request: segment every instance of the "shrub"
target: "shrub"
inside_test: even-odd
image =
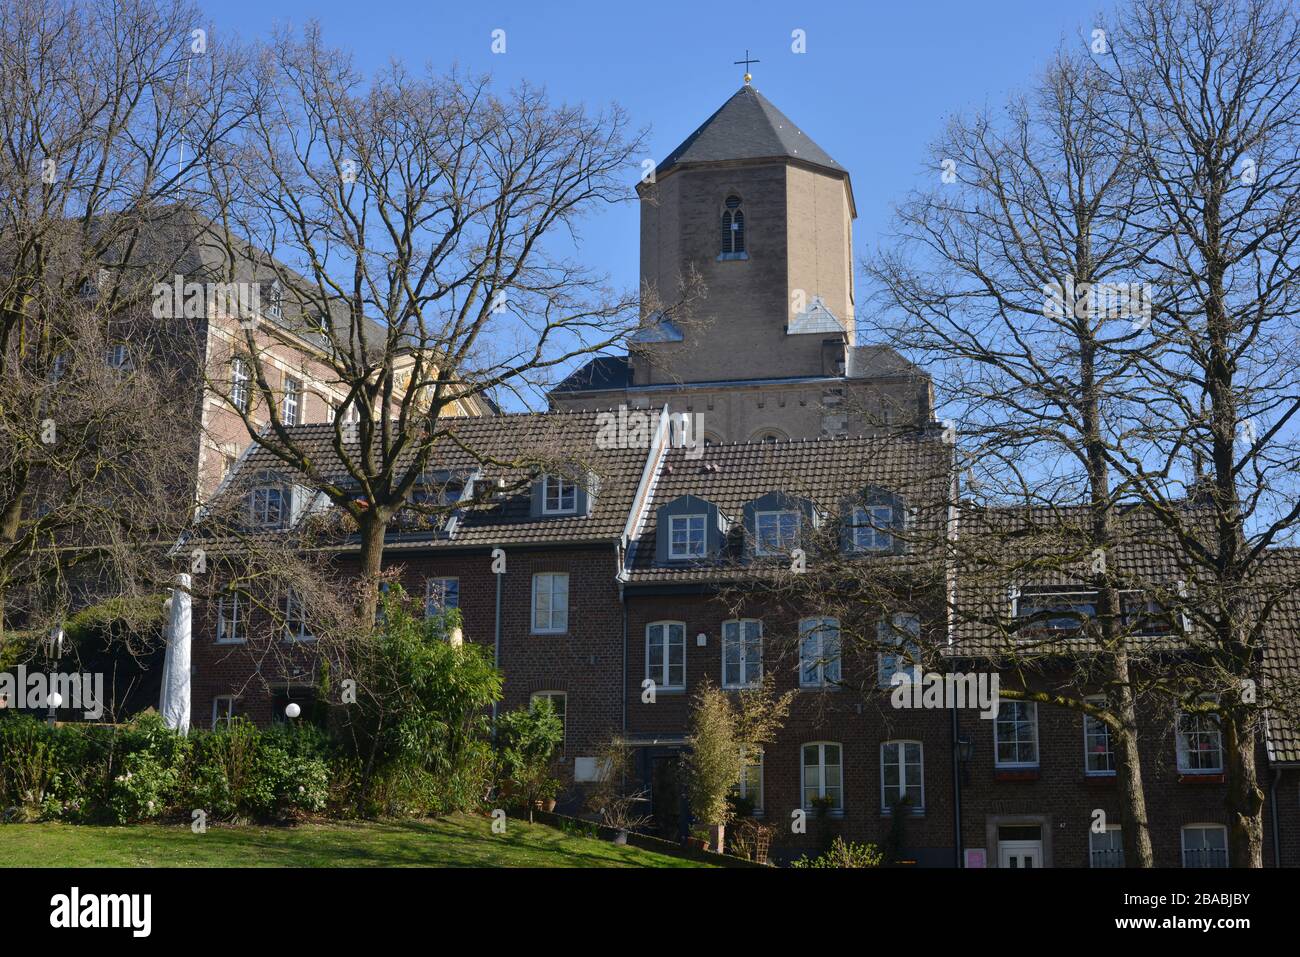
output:
[[[503,714],[497,721],[497,745],[499,750],[501,775],[511,782],[526,802],[530,812],[537,800],[555,796],[557,784],[551,772],[551,761],[563,738],[565,728],[550,699],[540,699],[531,706]]]
[[[357,675],[358,704],[346,712],[343,740],[356,743],[354,753],[359,762],[358,807],[363,813],[441,813],[458,808],[469,809],[481,802],[491,778],[493,758],[487,739],[487,709],[501,698],[502,677],[484,648],[471,644],[453,645],[442,639],[460,625],[459,614],[454,608],[430,619],[413,613],[401,588],[394,588],[382,597],[382,628],[355,642],[350,674]]]
[[[59,781],[60,759],[53,729],[31,716],[17,715],[0,722],[0,806],[6,819],[22,821],[38,820],[47,815],[47,800],[54,797]]]
[[[882,865],[884,858],[880,848],[873,844],[859,844],[855,842],[845,842],[842,837],[837,836],[827,851],[815,858],[802,857],[791,864],[795,868],[876,868]]]
[[[192,740],[167,728],[161,716],[148,710],[122,730],[116,751],[121,753],[109,790],[107,803],[110,816],[118,823],[126,823],[158,817],[174,807],[183,797],[182,788],[192,747]]]

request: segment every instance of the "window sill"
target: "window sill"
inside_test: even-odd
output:
[[[219,638],[214,640],[214,644],[221,645],[239,645],[246,644],[247,639],[223,639]]]
[[[550,637],[569,634],[566,628],[559,630],[534,630],[530,632],[531,635],[541,637]]]
[[[1216,772],[1198,772],[1180,771],[1177,779],[1179,784],[1194,784],[1199,785],[1222,784],[1226,783],[1226,774],[1220,771]]]
[[[1092,786],[1112,786],[1116,784],[1117,780],[1117,772],[1085,772],[1084,779],[1084,784]]]
[[[1005,768],[995,768],[993,780],[1001,782],[1025,782],[1038,780],[1040,776],[1040,767]]]
[[[837,692],[841,690],[839,685],[830,684],[826,685],[800,685],[799,691],[822,692]]]
[[[926,809],[923,807],[910,809],[905,817],[914,818],[924,818],[926,815]],[[889,819],[893,817],[893,810],[882,810],[880,817],[884,819]]]
[[[739,253],[719,253],[716,261],[720,262],[727,261],[745,261],[750,258],[747,252]]]

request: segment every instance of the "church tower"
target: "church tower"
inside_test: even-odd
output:
[[[550,393],[555,408],[662,408],[699,414],[709,441],[746,441],[860,433],[928,425],[932,409],[929,379],[889,347],[859,346],[856,340],[852,222],[856,214],[849,173],[751,85],[747,82],[655,168],[653,177],[638,185],[643,326],[624,356],[598,357],[572,374]]]
[[[681,335],[649,336],[634,349],[633,385],[843,374],[845,350],[854,344],[854,301],[851,226],[855,211],[849,174],[751,85],[740,89],[656,169],[653,182],[641,184],[641,288],[670,307],[679,296],[689,276],[698,276],[700,297],[672,327]]]

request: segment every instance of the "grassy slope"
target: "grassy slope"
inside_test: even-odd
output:
[[[492,834],[490,819],[468,815],[455,815],[440,820],[312,824],[292,828],[212,826],[202,835],[182,826],[87,827],[56,824],[0,825],[0,866],[221,867],[274,866],[330,867],[345,866],[508,867],[694,867],[700,864],[595,839],[567,835],[552,828],[509,819],[505,835]]]

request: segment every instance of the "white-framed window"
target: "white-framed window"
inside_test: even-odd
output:
[[[669,516],[669,560],[680,560],[704,557],[706,549],[706,516],[702,514]]]
[[[577,506],[577,488],[576,484],[560,476],[545,475],[543,479],[542,510],[544,515],[572,514],[576,512]]]
[[[722,664],[724,688],[751,688],[760,682],[762,673],[762,622],[755,618],[724,621],[722,628]]]
[[[550,700],[556,715],[560,718],[564,732],[560,747],[562,751],[567,739],[567,693],[563,691],[544,690],[532,693],[530,697],[530,707],[540,700]]]
[[[1224,767],[1221,729],[1217,716],[1207,713],[1193,713],[1179,712],[1177,716],[1176,746],[1177,750],[1177,767],[1180,772],[1192,774],[1222,772]]]
[[[286,641],[310,641],[315,639],[307,620],[304,596],[296,589],[289,587],[284,590],[281,605],[281,611],[284,623],[284,636]]]
[[[923,750],[922,743],[914,740],[883,741],[880,749],[881,771],[881,800],[882,812],[891,813],[895,804],[907,798],[910,813],[922,813],[924,809]]]
[[[1079,632],[1090,621],[1096,617],[1097,590],[1082,587],[1074,588],[1029,586],[1016,591],[1014,617],[1028,623],[1021,626],[1020,632],[1024,637],[1033,638],[1051,634]]]
[[[1037,712],[1036,702],[1002,699],[995,722],[995,766],[1005,768],[1037,767],[1039,763]]]
[[[1121,827],[1117,825],[1108,825],[1103,832],[1089,831],[1089,867],[1094,868],[1123,868],[1125,864]]]
[[[657,690],[685,690],[686,635],[684,622],[662,621],[648,624],[646,632],[646,677],[654,682]]]
[[[536,634],[566,633],[568,626],[569,573],[538,573],[533,576],[532,599],[532,632]]]
[[[1183,868],[1228,868],[1227,827],[1219,824],[1195,824],[1184,826],[1181,831],[1182,863]]]
[[[1092,776],[1113,775],[1116,771],[1115,757],[1109,727],[1106,723],[1085,713],[1083,717],[1085,760],[1085,773]],[[1089,704],[1103,704],[1105,699],[1096,697],[1086,699]]]
[[[227,695],[215,697],[213,701],[212,718],[212,729],[215,730],[222,725],[228,725],[239,715],[238,706],[239,699],[235,696]]]
[[[880,687],[890,687],[895,674],[907,671],[912,682],[921,681],[920,617],[910,613],[895,613],[890,619],[880,621],[877,626],[879,646],[883,648],[896,645],[900,650],[896,652],[878,652],[878,683]]]
[[[459,607],[459,579],[455,577],[435,577],[426,580],[425,608],[425,618],[434,616],[447,609]]]
[[[894,524],[894,508],[889,505],[872,505],[864,507],[858,507],[853,510],[853,529],[852,542],[855,550],[871,552],[888,551],[893,550],[894,538],[892,529]]]
[[[747,753],[742,750],[741,759],[741,772],[737,787],[738,795],[752,802],[754,816],[761,816],[764,807],[763,788],[763,776],[764,754],[762,747]]]
[[[282,486],[267,485],[253,488],[248,494],[249,524],[255,527],[282,527],[287,516],[287,492]]]
[[[245,412],[249,409],[250,389],[250,373],[247,361],[240,357],[234,357],[231,362],[231,382],[230,399],[233,406],[241,411]]]
[[[216,642],[221,643],[238,643],[246,641],[247,637],[249,606],[246,596],[231,594],[220,596],[218,600]]]
[[[829,800],[832,813],[843,811],[842,766],[841,748],[838,743],[814,742],[802,745],[801,776],[801,786],[803,797],[803,808],[809,811],[816,810],[815,799]]]
[[[793,510],[755,512],[755,553],[762,556],[787,554],[798,544],[800,525],[800,512]]]
[[[800,686],[805,687],[824,687],[837,685],[841,676],[840,645],[840,631],[838,619],[829,617],[803,619],[800,623]]]
[[[284,425],[289,426],[297,425],[302,420],[303,388],[301,380],[286,376],[284,380],[281,418]]]

